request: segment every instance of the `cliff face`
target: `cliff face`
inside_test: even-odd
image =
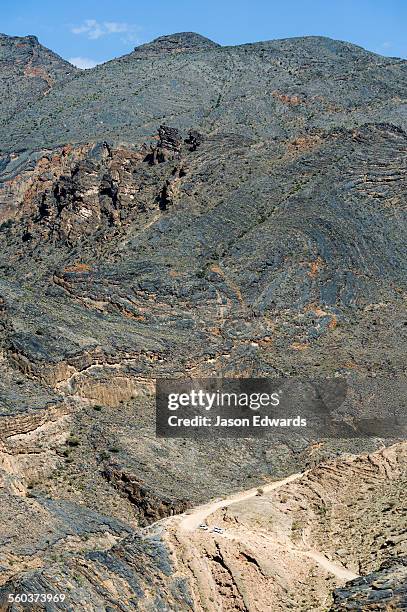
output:
[[[311,37],[223,48],[191,32],[160,38],[100,67],[79,73],[29,37],[22,39],[1,38],[4,56],[0,76],[10,82],[12,107],[0,126],[0,416],[0,489],[4,499],[3,544],[18,536],[19,548],[1,558],[3,594],[30,587],[71,592],[67,610],[94,599],[94,608],[134,610],[136,593],[141,609],[200,610],[195,583],[181,545],[172,542],[172,530],[158,533],[148,525],[202,503],[313,466],[340,453],[372,451],[383,443],[376,438],[314,441],[306,437],[203,441],[155,439],[154,423],[154,381],[156,377],[255,376],[346,377],[349,391],[340,413],[348,420],[372,413],[380,419],[403,417],[405,392],[406,179],[405,61],[379,57],[351,44]],[[206,571],[212,567],[220,599],[229,588],[238,609],[255,609],[247,585],[230,584],[226,560],[209,546]],[[364,546],[378,563],[359,567],[357,553],[348,542],[353,571],[376,571],[386,555],[369,541]],[[327,476],[316,469],[313,481],[305,480],[305,510],[315,483]],[[318,574],[321,592],[311,600],[318,605],[329,596],[324,575]],[[37,99],[24,108],[25,92],[35,84]],[[321,526],[312,520],[309,526],[321,550]],[[237,571],[246,552],[228,550]],[[367,484],[357,509],[362,514],[370,494]],[[292,598],[296,585],[285,586],[281,576],[281,592]],[[349,478],[357,483],[364,474],[349,469]],[[51,568],[55,554],[60,561],[55,573]],[[15,533],[10,524],[19,517]]]
[[[3,174],[9,176],[3,185],[3,311],[8,323],[9,355],[22,355],[43,380],[59,382],[57,368],[89,366],[99,359],[119,361],[125,356],[149,360],[139,373],[180,373],[185,369],[202,374],[249,372],[269,374],[305,372],[402,373],[402,348],[395,338],[404,335],[403,301],[406,273],[404,251],[405,132],[388,124],[368,124],[357,130],[320,130],[303,139],[261,142],[229,134],[200,136],[161,126],[154,145],[115,146],[105,143],[58,149],[33,159],[33,168],[16,174],[11,159]],[[74,327],[63,338],[54,336],[60,316],[69,326],[71,310],[78,313]],[[377,363],[377,339],[382,338],[387,358]],[[113,343],[110,329],[120,330]],[[27,296],[17,303],[17,293]],[[30,317],[25,313],[35,301]]]

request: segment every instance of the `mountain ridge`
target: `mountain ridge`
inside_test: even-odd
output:
[[[182,130],[195,129],[208,133],[234,132],[257,138],[281,138],[294,137],[313,127],[325,129],[339,125],[350,128],[369,122],[391,122],[406,130],[407,126],[402,108],[407,82],[407,65],[366,51],[359,47],[319,37],[308,37],[228,47],[219,46],[195,49],[193,53],[149,53],[151,43],[147,43],[147,51],[135,51],[89,70],[77,72],[68,83],[59,83],[42,98],[4,123],[0,130],[1,150],[9,152],[22,149],[59,146],[65,143],[110,140],[114,142],[139,142],[154,133],[159,123],[166,123]],[[370,79],[375,70],[375,80]]]

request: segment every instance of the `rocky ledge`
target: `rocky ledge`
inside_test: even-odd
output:
[[[349,582],[342,588],[336,589],[334,593],[334,602],[330,612],[337,612],[369,610],[381,611],[398,610],[407,610],[407,556],[391,558],[385,561],[378,570]]]

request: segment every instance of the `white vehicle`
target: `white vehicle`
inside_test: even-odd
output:
[[[200,524],[199,527],[199,529],[206,530],[208,530],[208,526],[205,524]]]
[[[223,534],[224,533],[224,529],[220,528],[221,527],[214,526],[211,531],[215,533]]]

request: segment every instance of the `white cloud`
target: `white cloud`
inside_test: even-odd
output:
[[[92,19],[89,19],[84,21],[82,25],[75,27],[71,29],[72,33],[77,34],[84,34],[90,39],[97,39],[106,33],[103,30],[101,26],[97,21]]]
[[[122,40],[127,42],[133,41],[136,34],[140,29],[138,26],[124,22],[118,22],[110,21],[100,22],[94,19],[87,19],[80,25],[71,28],[71,32],[77,35],[84,35],[91,40],[96,40],[103,36],[114,34],[125,34],[126,36]]]
[[[68,59],[69,62],[75,66],[82,69],[89,69],[94,67],[99,63],[94,60],[89,58],[81,57],[73,57]]]
[[[104,24],[103,24],[106,29],[107,33],[119,33],[128,32],[129,28],[129,24],[125,23],[115,22],[104,22]]]

